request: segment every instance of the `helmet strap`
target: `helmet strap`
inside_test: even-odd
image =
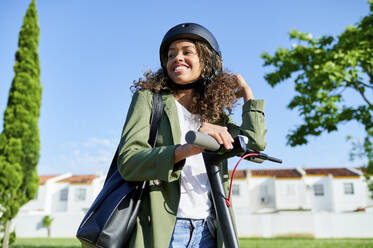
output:
[[[200,78],[202,79],[199,79],[192,83],[186,84],[178,84],[172,81],[173,80],[168,80],[168,84],[173,88],[182,90],[193,89],[197,88],[201,83],[204,79]]]
[[[216,54],[215,50],[213,50],[212,65],[212,72],[213,76],[216,76],[218,73],[216,67]]]

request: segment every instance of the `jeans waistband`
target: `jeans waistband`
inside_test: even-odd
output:
[[[181,218],[177,217],[176,222],[184,225],[189,225],[193,226],[194,229],[195,227],[201,225],[202,227],[205,223],[206,219],[197,219],[185,218]]]

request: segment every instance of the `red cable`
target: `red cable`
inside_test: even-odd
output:
[[[234,175],[236,171],[237,167],[242,160],[250,156],[258,156],[258,154],[256,153],[250,153],[246,154],[240,158],[240,159],[235,166],[233,171],[232,174],[229,190],[229,193],[228,198],[225,198],[226,203],[228,208],[232,206],[231,202],[230,201],[232,185],[234,179]]]

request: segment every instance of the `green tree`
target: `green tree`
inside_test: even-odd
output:
[[[49,238],[51,234],[51,225],[53,221],[53,217],[52,219],[51,217],[47,215],[46,217],[45,215],[42,221],[42,223],[43,227],[47,228],[47,234]]]
[[[348,27],[337,37],[325,35],[317,39],[313,38],[311,34],[299,32],[293,29],[289,34],[291,40],[296,41],[290,49],[279,48],[272,57],[269,53],[261,53],[264,61],[264,66],[269,66],[275,70],[265,75],[266,81],[273,87],[286,80],[294,80],[294,86],[296,94],[290,102],[288,108],[298,110],[300,115],[303,119],[303,123],[290,132],[287,137],[289,146],[306,145],[310,136],[318,136],[323,133],[337,131],[339,125],[351,121],[356,121],[362,125],[365,131],[366,135],[363,141],[353,143],[352,158],[363,155],[367,160],[367,172],[373,173],[373,155],[372,151],[373,133],[373,100],[372,96],[373,88],[373,0],[369,0],[370,13],[357,23]],[[356,93],[362,101],[358,104],[350,102],[346,93]],[[373,189],[373,184],[369,186]]]
[[[4,228],[4,232],[3,247],[8,247],[11,220],[16,216],[20,207],[36,196],[39,183],[37,172],[37,165],[39,158],[40,143],[39,140],[38,119],[40,114],[41,98],[40,71],[38,51],[39,35],[38,18],[35,4],[35,0],[32,0],[27,10],[23,20],[23,24],[19,34],[18,49],[15,56],[14,75],[9,94],[7,107],[4,113],[3,131],[0,136],[0,220]]]
[[[9,246],[10,246],[15,243],[16,239],[16,234],[14,229],[10,234],[9,237],[9,242],[8,240]],[[3,239],[4,239],[3,237],[0,242],[2,245],[3,241]]]

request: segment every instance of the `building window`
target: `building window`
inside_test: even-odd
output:
[[[268,189],[267,185],[260,185],[260,194],[263,195],[267,195],[268,193]]]
[[[68,199],[68,190],[66,187],[64,190],[63,188],[60,192],[60,201],[67,201]]]
[[[352,195],[354,194],[354,190],[353,183],[344,183],[344,194],[347,195]]]
[[[232,195],[239,196],[240,194],[240,187],[238,186],[241,186],[237,184],[233,184],[232,187]]]
[[[324,185],[322,184],[315,184],[314,186],[313,184],[314,194],[316,196],[324,196]]]
[[[77,190],[76,188],[75,195],[75,200],[82,201],[86,200],[86,193],[88,191],[84,188],[78,188]]]

